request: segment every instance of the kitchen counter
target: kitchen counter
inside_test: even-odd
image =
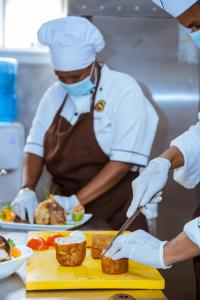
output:
[[[56,300],[82,300],[86,299],[107,300],[115,294],[127,294],[131,295],[134,299],[147,300],[165,300],[167,299],[161,291],[155,290],[142,290],[124,291],[116,290],[118,291],[110,290],[97,290],[63,291],[42,291],[26,292],[24,283],[26,275],[25,268],[24,264],[15,274],[6,279],[0,280],[0,300],[26,300],[30,299],[39,300],[45,300],[49,299]],[[108,224],[98,219],[91,219],[88,223],[84,225],[78,229],[85,230],[109,230],[111,229]],[[27,232],[18,232],[1,231],[0,229],[0,234],[10,238],[14,239],[17,244],[25,244],[27,239]],[[123,296],[117,299],[128,299]]]

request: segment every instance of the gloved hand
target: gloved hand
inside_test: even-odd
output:
[[[169,170],[170,170],[171,164],[168,159],[160,158],[156,158],[151,161],[146,169],[141,173],[139,177],[134,180],[132,184],[133,194],[133,199],[131,204],[127,212],[127,217],[131,217],[135,212],[137,208],[141,206],[145,206],[149,203],[156,203],[160,202],[162,198],[160,198],[161,194],[158,194],[163,188],[167,182]]]
[[[34,212],[38,204],[38,201],[35,192],[29,189],[21,189],[18,194],[11,204],[13,212],[18,216],[19,216],[21,220],[25,220],[26,218],[26,213],[27,211],[28,219],[29,223],[32,224],[34,223]]]
[[[138,230],[134,232],[129,234],[124,234],[118,237],[114,242],[112,246],[105,255],[111,257],[114,261],[123,258],[127,258],[152,267],[166,269],[172,266],[166,266],[164,262],[163,253],[163,248],[166,242],[161,241],[146,232],[142,230]]]
[[[141,210],[141,211],[145,216],[147,220],[152,220],[157,218],[158,216],[158,203],[162,201],[162,192],[160,192],[160,193],[156,195],[153,199],[153,202],[157,201],[157,203],[150,203],[145,205]]]
[[[62,196],[56,195],[54,197],[56,202],[57,202],[64,208],[67,213],[71,213],[75,206],[80,205],[80,202],[76,196],[77,195],[73,195],[69,197]]]

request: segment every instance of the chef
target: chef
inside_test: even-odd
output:
[[[119,228],[125,220],[127,210],[131,202],[132,196],[131,182],[138,176],[139,167],[146,166],[156,131],[158,122],[157,114],[142,92],[136,81],[128,75],[111,70],[106,64],[99,63],[96,58],[97,53],[101,52],[105,45],[104,39],[100,31],[90,22],[84,18],[71,16],[50,21],[42,25],[38,32],[39,42],[49,47],[54,71],[58,79],[46,92],[41,100],[26,143],[23,167],[23,180],[21,189],[12,204],[14,211],[24,220],[27,212],[29,221],[33,223],[33,214],[38,202],[35,191],[36,186],[41,174],[44,164],[52,176],[53,190],[56,195],[56,200],[65,210],[69,212],[80,203],[85,206],[86,212],[105,220],[115,229]],[[138,218],[135,226],[147,229],[145,216]]]
[[[164,188],[168,178],[169,171],[174,169],[174,180],[186,188],[191,189],[197,186],[200,181],[200,113],[199,116],[199,122],[184,133],[171,142],[171,147],[158,157],[150,161],[149,165],[139,177],[132,183],[134,194],[132,203],[127,213],[128,218],[136,211],[137,207],[143,207],[144,212],[152,201],[153,196]],[[159,268],[169,268],[172,264],[194,257],[199,256],[195,260],[195,270],[197,281],[199,300],[200,296],[200,255],[200,218],[200,206],[195,213],[195,218],[185,225],[182,232],[170,242],[164,242],[157,239],[142,230],[140,230],[117,239],[112,248],[109,255],[115,259],[124,257],[128,257],[141,263]],[[156,0],[154,1],[178,19],[181,24],[190,30],[190,34],[196,46],[200,48],[200,1],[192,0],[166,0],[160,1]]]

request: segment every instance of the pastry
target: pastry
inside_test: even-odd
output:
[[[104,256],[101,258],[101,262],[102,272],[106,274],[112,275],[126,273],[128,270],[128,259],[126,258],[121,259],[117,260],[112,260],[111,258]]]
[[[60,265],[64,266],[73,267],[81,265],[85,258],[86,254],[86,238],[84,234],[80,231],[75,231],[67,237],[61,238],[56,239],[55,241],[56,257]]]
[[[101,257],[102,252],[104,251],[111,242],[113,240],[114,236],[110,235],[102,234],[95,234],[93,235],[92,236],[92,244],[91,253],[92,257],[96,259],[100,259]]]
[[[38,206],[35,211],[34,218],[35,216],[35,221],[37,224],[48,225],[66,224],[66,214],[62,206],[53,199],[52,198],[41,202]]]

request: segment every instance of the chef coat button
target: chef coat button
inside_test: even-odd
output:
[[[78,112],[75,112],[74,115],[77,116],[78,116]]]
[[[99,90],[102,91],[103,89],[101,86]]]

